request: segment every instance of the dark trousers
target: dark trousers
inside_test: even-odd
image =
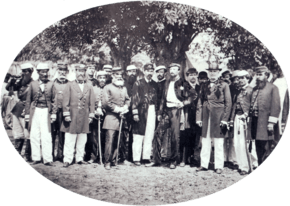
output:
[[[100,157],[99,154],[99,147],[98,128],[98,120],[94,119],[93,122],[90,127],[91,127],[91,133],[87,134],[87,142],[85,146],[85,158],[83,158],[87,161],[92,160],[95,162],[98,162]],[[105,130],[101,129],[100,134],[101,134],[100,138],[101,144],[102,160],[104,157],[105,139]],[[99,128],[102,128],[103,121],[101,119],[101,127]]]
[[[105,161],[105,163],[115,162],[116,161],[117,151],[118,137],[119,131],[113,130],[106,130],[106,134],[105,151],[104,155]],[[124,152],[126,152],[122,149],[121,149],[124,144],[123,138],[121,134],[120,141],[119,149],[120,155],[118,156],[122,159],[125,155]]]
[[[20,155],[21,155],[22,149],[24,145],[25,139],[15,139],[15,148]],[[29,161],[31,158],[31,149],[30,140],[28,139],[26,140],[25,151],[24,155]]]
[[[55,142],[57,135],[58,137],[57,154],[56,159],[61,160],[62,162],[63,158],[64,144],[65,133],[60,131],[61,126],[63,119],[63,113],[62,109],[59,109],[57,113],[57,117],[55,122],[53,123],[51,129],[52,127],[52,133],[51,131],[52,139],[52,155],[54,160],[55,158]]]
[[[255,139],[255,143],[258,160],[258,164],[261,165],[266,159],[269,155],[270,153],[270,149],[273,141],[271,140],[256,140],[258,117],[252,117],[252,125],[251,129],[252,139]]]
[[[132,149],[133,141],[133,133],[132,128],[129,124],[129,128],[124,130],[123,133],[123,147],[126,147],[122,149],[125,149],[125,153],[123,152],[125,155],[127,152],[127,157],[123,157],[129,161],[133,161],[133,153]]]
[[[187,163],[187,159],[193,155],[194,155],[194,149],[195,145],[196,137],[195,133],[192,128],[188,128],[190,129],[185,129],[185,130],[180,132],[180,150],[181,162]]]
[[[172,133],[171,138],[171,154],[169,159],[172,163],[177,164],[179,163],[180,159],[179,151],[180,147],[180,116],[181,110],[176,108],[166,108],[167,112],[168,112],[171,124]]]

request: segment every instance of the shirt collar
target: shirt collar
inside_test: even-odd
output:
[[[179,74],[178,76],[176,76],[174,80],[170,80],[174,82],[175,82],[179,80],[180,78]]]
[[[196,85],[196,84],[197,83],[193,84],[192,83],[188,81],[188,82],[191,86],[191,87],[195,89]]]
[[[162,82],[166,80],[166,78],[162,78],[164,79],[158,81],[158,82]]]
[[[76,79],[76,81],[78,84],[82,84],[86,83],[86,80],[80,81]]]
[[[145,76],[144,78],[147,83],[151,82],[151,80],[148,80]]]

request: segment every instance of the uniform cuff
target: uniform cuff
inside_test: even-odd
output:
[[[25,115],[25,119],[29,119],[30,115]]]
[[[51,118],[56,119],[56,114],[51,114]]]
[[[90,113],[89,116],[89,118],[94,118],[94,113]]]
[[[276,117],[270,116],[268,120],[268,122],[276,124],[278,120],[278,118]]]
[[[66,117],[66,116],[70,116],[70,112],[63,112],[63,116]]]
[[[138,115],[138,111],[139,110],[135,109],[133,110],[132,111],[133,116],[134,115]]]
[[[183,100],[183,105],[185,106],[190,104],[190,101],[189,100],[185,100],[184,102]]]
[[[115,113],[120,113],[121,111],[121,107],[117,106],[116,105],[113,111]]]

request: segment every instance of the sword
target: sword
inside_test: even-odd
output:
[[[243,123],[244,133],[245,146],[247,157],[249,168],[250,172],[249,172],[250,174],[253,170],[251,157],[247,146],[247,138],[246,140],[247,136],[246,136],[247,134],[246,123],[242,120]]]
[[[119,147],[120,143],[121,133],[123,121],[123,117],[121,114],[121,119],[119,131],[118,137],[117,150],[116,162],[116,166],[118,166],[118,161]]]
[[[100,123],[100,119],[101,119],[99,115],[98,120],[98,134],[99,148],[99,152],[100,164],[103,165],[102,161],[102,157],[101,142],[101,137],[100,139],[101,133],[100,128],[101,124]]]

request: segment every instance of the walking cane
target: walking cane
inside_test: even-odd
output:
[[[247,145],[247,138],[246,140],[247,136],[246,137],[247,133],[246,124],[242,119],[243,123],[244,133],[245,146],[247,157],[249,167],[250,173],[253,171],[252,163],[251,158]]]
[[[116,162],[116,166],[118,166],[118,159],[119,149],[121,134],[122,127],[123,121],[123,117],[124,119],[123,115],[121,115],[121,119],[119,131],[118,137],[117,150]]]
[[[101,124],[100,121],[101,117],[99,115],[98,120],[98,136],[99,146],[99,150],[100,164],[103,165],[102,161],[102,157],[101,142],[101,137],[100,139],[101,133],[100,128]]]

